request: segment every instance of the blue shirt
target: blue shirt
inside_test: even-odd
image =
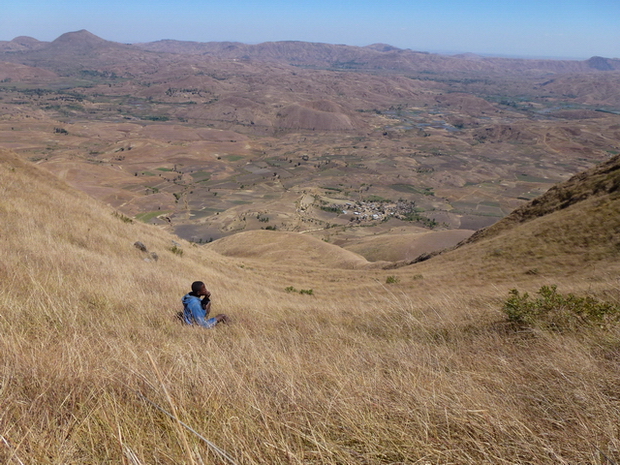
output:
[[[189,325],[196,324],[206,328],[211,328],[217,324],[217,318],[206,318],[207,314],[205,309],[202,306],[202,302],[200,298],[190,293],[185,295],[182,299],[182,302],[184,306],[183,317],[184,322]]]

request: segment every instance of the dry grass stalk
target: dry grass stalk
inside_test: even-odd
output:
[[[21,465],[26,465],[21,461],[17,455],[17,452],[15,448],[11,446],[11,445],[6,439],[4,436],[0,435],[0,438],[2,441],[6,446],[8,448],[12,451],[12,454],[9,456],[8,461],[12,460],[13,459],[18,463]]]
[[[161,386],[172,410],[172,415],[164,411],[161,407],[157,406],[157,407],[173,419],[178,427],[177,429],[179,438],[181,439],[184,447],[187,453],[190,463],[194,464],[195,462],[188,442],[186,436],[183,431],[183,425],[179,418],[175,405],[164,383],[158,368],[153,359],[150,353],[146,352],[155,372]]]
[[[173,402],[164,384],[160,374],[150,354],[148,354],[150,360],[154,368],[163,390],[170,404],[173,414],[167,411],[140,393],[139,394],[141,398],[177,422],[179,426],[188,430],[208,445],[214,452],[227,461],[232,464],[235,465],[235,461],[225,452],[188,425],[180,420]],[[189,450],[189,445],[186,440],[183,441],[189,456],[194,457]],[[182,428],[179,428],[179,433],[183,434]],[[199,459],[202,460],[199,455]]]

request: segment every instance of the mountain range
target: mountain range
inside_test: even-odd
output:
[[[35,66],[51,66],[50,54],[58,59],[57,55],[76,53],[83,54],[84,64],[96,61],[105,63],[104,55],[108,55],[111,51],[144,57],[139,51],[149,51],[159,53],[188,54],[229,60],[260,61],[283,63],[295,66],[324,69],[357,70],[387,72],[433,73],[443,72],[456,73],[494,73],[539,74],[544,73],[557,74],[620,70],[620,59],[605,58],[596,56],[584,61],[566,60],[512,59],[484,57],[472,54],[464,54],[451,56],[401,49],[385,44],[375,44],[363,47],[294,41],[270,42],[253,45],[234,42],[193,42],[170,40],[163,40],[148,43],[122,44],[102,39],[85,30],[63,34],[52,42],[42,42],[30,37],[21,36],[9,41],[0,42],[0,52],[4,52],[3,60],[18,61]],[[66,70],[68,63],[60,61]],[[87,55],[94,52],[97,56]]]

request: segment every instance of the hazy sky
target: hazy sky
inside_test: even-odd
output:
[[[85,29],[107,40],[130,43],[170,39],[198,41],[237,41],[247,43],[284,40],[295,40],[366,46],[378,42],[415,50],[447,53],[468,52],[517,56],[587,58],[596,55],[620,59],[620,0],[308,0],[241,0],[2,0],[3,4],[0,10],[0,40],[9,40],[23,35],[49,42],[65,32]]]

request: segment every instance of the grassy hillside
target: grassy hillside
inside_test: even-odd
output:
[[[563,210],[587,200],[596,199],[596,204],[601,206],[600,210],[604,212],[606,217],[604,221],[618,221],[617,210],[617,204],[620,197],[620,155],[616,155],[604,162],[588,170],[571,177],[568,181],[555,185],[542,195],[530,202],[516,209],[509,215],[501,221],[490,227],[479,231],[469,238],[468,242],[475,242],[498,234],[517,225]],[[596,230],[605,230],[611,228],[610,232],[618,233],[618,223],[604,225],[597,222],[602,218],[593,219],[587,223],[594,224]],[[573,229],[574,236],[580,236],[587,232],[580,228]]]
[[[217,243],[208,248],[191,245],[154,227],[133,222],[51,177],[47,172],[0,151],[0,463],[146,463],[333,464],[617,463],[620,456],[620,330],[616,327],[557,332],[511,327],[500,310],[511,286],[527,291],[555,282],[563,292],[585,293],[617,304],[620,300],[616,255],[610,255],[604,239],[576,245],[577,233],[565,239],[557,234],[562,223],[599,211],[587,240],[609,233],[617,202],[610,197],[591,199],[590,210],[582,211],[578,204],[512,229],[503,241],[497,236],[416,265],[395,270],[337,268],[328,260],[313,268],[312,247],[290,250],[301,258],[298,264],[282,255],[283,235],[247,235],[246,247],[260,246],[262,254],[219,254]],[[229,313],[234,324],[203,330],[181,326],[172,319],[191,281],[203,279],[213,293],[214,311]],[[227,453],[230,461],[159,408],[167,411]],[[158,260],[134,247],[135,240],[143,242]],[[278,258],[269,260],[269,247]]]
[[[284,232],[262,231],[249,231],[220,239],[207,246],[210,249],[227,256],[251,258],[259,258],[264,262],[292,265],[299,267],[323,267],[353,269],[358,269],[374,267],[380,267],[381,263],[373,265],[361,256],[313,237],[301,234]]]
[[[517,279],[524,274],[534,275],[541,279],[566,279],[572,276],[588,283],[617,277],[620,270],[620,156],[615,156],[606,162],[553,187],[540,197],[519,208],[491,227],[477,231],[461,247],[444,257],[446,261],[462,264],[462,270],[468,269],[472,275],[479,274],[482,279],[491,276],[495,279]]]

